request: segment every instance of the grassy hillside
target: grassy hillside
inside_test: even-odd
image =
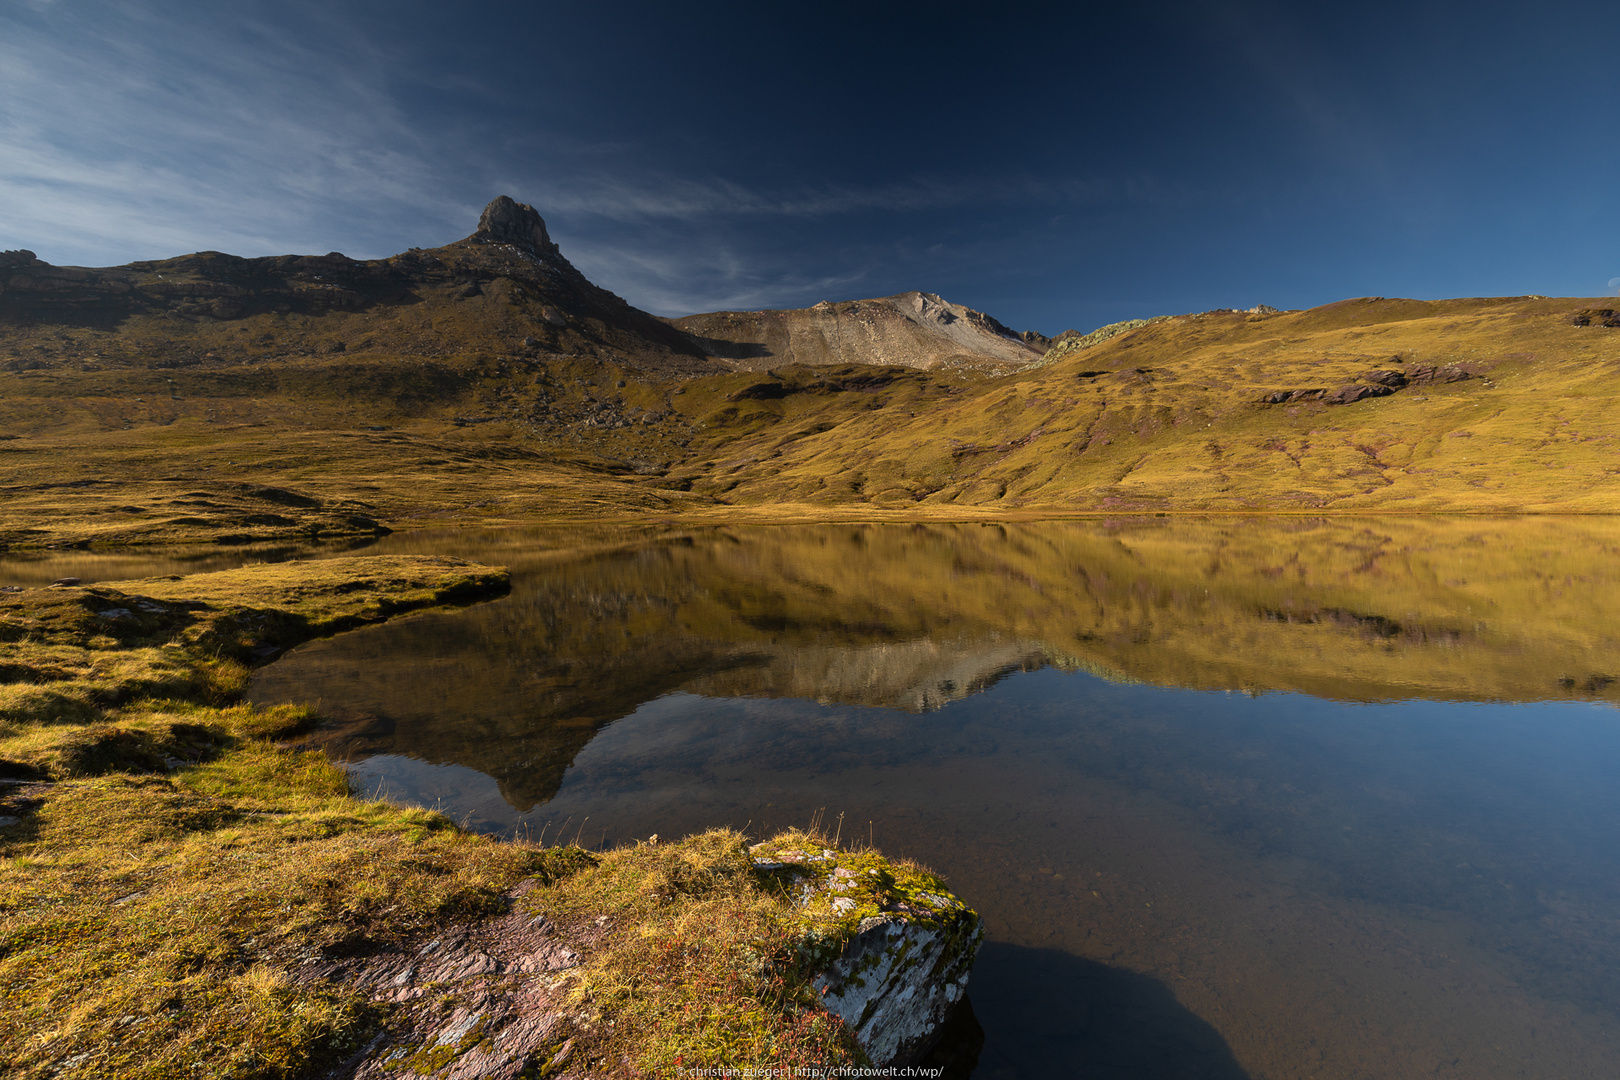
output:
[[[692,317],[701,341],[590,284],[555,250],[533,210],[497,200],[474,236],[444,247],[361,263],[336,255],[243,260],[213,252],[104,270],[49,267],[14,252],[0,258],[0,538],[5,546],[354,534],[451,522],[503,524],[582,517],[974,517],[1102,511],[1611,512],[1618,509],[1615,416],[1620,318],[1591,300],[1524,298],[1424,302],[1367,298],[1300,312],[1213,312],[1126,323],[1059,340],[1044,361],[1021,340],[995,338],[1030,364],[1005,375],[1007,361],[884,367],[889,338],[844,334],[873,302],[753,316]],[[812,362],[751,371],[792,353],[768,315],[813,333]],[[933,338],[984,329],[954,315]],[[878,322],[920,326],[892,303]]]
[[[1524,511],[1611,512],[1620,508],[1616,376],[1620,376],[1620,334],[1600,317],[1575,326],[1590,302],[1533,298],[1428,302],[1373,299],[1272,316],[1225,311],[1156,321],[1035,369],[991,382],[915,417],[885,410],[783,445],[768,433],[719,445],[696,465],[710,480],[693,488],[743,503],[867,503],[878,507],[994,506],[1005,509]],[[1345,405],[1307,399],[1270,405],[1264,398],[1364,385],[1395,371],[1407,386]]]

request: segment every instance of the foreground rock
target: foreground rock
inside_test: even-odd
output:
[[[965,996],[969,973],[983,936],[982,919],[955,896],[872,853],[839,852],[826,848],[813,852],[764,843],[754,848],[755,864],[763,870],[783,875],[795,890],[807,931],[807,949],[821,949],[825,958],[813,980],[824,1005],[843,1020],[876,1066],[898,1066],[916,1062],[935,1044],[951,1011]]]
[[[981,919],[928,872],[872,853],[835,850],[809,834],[791,833],[745,851],[736,833],[714,832],[673,844],[647,843],[597,856],[573,849],[550,849],[558,860],[574,860],[576,869],[555,891],[533,878],[509,894],[506,913],[474,925],[454,926],[424,942],[359,957],[312,962],[298,974],[302,983],[355,988],[391,1013],[383,1031],[326,1076],[333,1080],[513,1080],[525,1076],[664,1075],[671,1061],[688,1068],[722,1065],[863,1065],[847,1038],[877,1067],[914,1065],[933,1047],[965,993],[970,968],[983,936]],[[691,1018],[692,986],[706,1007],[728,993],[744,1003],[771,1000],[789,1026],[814,1013],[834,1036],[786,1048],[774,1038],[764,1038],[765,1060],[732,1061],[694,1055],[691,1029],[709,1021]],[[711,949],[697,966],[664,967],[671,953],[696,954],[727,934],[733,916],[762,904],[777,910],[761,927],[780,929],[736,952]],[[752,1032],[728,1029],[710,1045],[741,1054]],[[630,980],[641,984],[631,999],[614,996]],[[768,973],[758,982],[737,975],[739,967]],[[679,937],[661,936],[678,925]]]

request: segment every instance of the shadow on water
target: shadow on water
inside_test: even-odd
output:
[[[1058,951],[991,942],[982,947],[970,981],[977,1025],[983,1028],[983,1045],[971,1074],[975,1080],[1068,1077],[1108,1080],[1248,1080],[1250,1074],[1238,1065],[1228,1044],[1212,1026],[1182,1006],[1164,983],[1146,976]],[[935,1053],[951,1049],[944,1041]]]

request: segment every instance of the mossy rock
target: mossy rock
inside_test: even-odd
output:
[[[933,874],[912,864],[892,862],[874,851],[848,852],[807,842],[814,838],[791,834],[751,848],[756,869],[780,880],[795,900],[795,916],[802,932],[800,948],[814,973],[812,983],[824,1007],[841,1018],[876,1065],[897,1065],[916,1060],[932,1045],[949,1010],[964,997],[969,972],[984,935],[982,920]]]

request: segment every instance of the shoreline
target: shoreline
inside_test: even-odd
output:
[[[286,745],[321,722],[309,707],[242,705],[249,670],[299,643],[405,614],[485,601],[508,591],[507,571],[439,556],[357,556],[89,586],[54,586],[0,594],[0,621],[16,668],[0,691],[0,936],[0,1055],[22,1076],[165,1075],[204,1067],[211,1076],[449,1076],[477,1065],[478,1075],[589,1075],[725,1062],[741,1037],[791,1063],[885,1064],[916,1054],[925,1038],[875,1040],[860,1009],[859,1039],[814,988],[854,944],[882,938],[881,956],[960,926],[942,940],[960,975],[927,986],[944,1006],[958,998],[983,926],[934,876],[912,864],[826,846],[814,857],[753,858],[740,835],[722,832],[595,853],[471,834],[437,812],[362,799],[326,755]],[[731,936],[729,945],[664,983],[684,1002],[704,980],[731,979],[705,1022],[671,1025],[673,1004],[637,1012],[612,986],[664,961],[645,953],[645,935],[656,927],[681,949]],[[800,832],[776,837],[773,849],[826,843]],[[765,941],[774,960],[762,968],[741,962]]]

